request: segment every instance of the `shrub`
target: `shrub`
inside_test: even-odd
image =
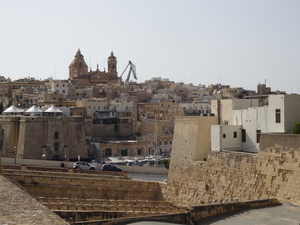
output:
[[[292,132],[291,130],[292,134],[300,134],[300,122],[296,122],[292,128]]]
[[[169,169],[170,159],[163,159],[162,162],[167,169]]]

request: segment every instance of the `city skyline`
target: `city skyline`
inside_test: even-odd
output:
[[[300,23],[300,1],[239,1],[235,0],[225,1],[108,1],[35,1],[31,0],[25,1],[14,0],[1,2],[2,40],[0,60],[0,75],[14,80],[27,77],[34,77],[40,79],[51,77],[55,79],[68,79],[69,74],[68,67],[79,47],[87,64],[92,70],[96,70],[98,64],[100,70],[107,69],[107,60],[112,50],[118,61],[118,72],[120,76],[130,60],[136,65],[138,82],[142,82],[153,77],[167,78],[173,81],[178,82],[209,85],[219,83],[255,91],[257,83],[264,83],[274,91],[279,90],[289,93],[300,93],[299,81]]]

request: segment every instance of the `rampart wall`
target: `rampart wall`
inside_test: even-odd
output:
[[[24,116],[0,116],[0,122],[2,130],[3,142],[0,148],[2,148],[2,155],[6,157],[15,157],[15,150],[16,152],[16,157],[20,159],[24,158],[41,159],[44,154],[46,155],[46,159],[60,159],[71,158],[76,159],[79,155],[83,158],[88,158],[88,151],[89,145],[86,144],[83,120],[81,117],[46,117]]]
[[[164,191],[165,200],[172,202],[179,206],[192,206],[204,204],[211,202],[230,202],[238,200],[241,201],[276,198],[288,201],[300,205],[300,135],[276,134],[261,134],[260,150],[258,154],[252,154],[232,152],[227,151],[209,152],[207,161],[195,161],[192,156],[197,149],[193,149],[188,143],[195,143],[195,129],[193,129],[194,120],[177,121],[175,129],[172,154],[169,174],[168,183]],[[189,123],[192,123],[192,128],[187,130]]]
[[[124,137],[128,136],[133,135],[133,129],[132,124],[126,123],[121,123],[119,124],[93,124],[92,127],[90,136],[95,137]]]

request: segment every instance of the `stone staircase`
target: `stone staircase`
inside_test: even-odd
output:
[[[19,182],[26,191],[39,202],[67,221],[72,222],[83,222],[87,224],[90,221],[97,221],[113,219],[136,218],[170,214],[185,213],[186,209],[175,206],[170,203],[164,201],[161,188],[161,184],[157,182],[134,180],[126,176],[112,173],[92,173],[90,172],[84,173],[60,172],[48,171],[4,169],[4,176],[8,178]]]
[[[174,213],[184,213],[185,209],[174,206],[170,203],[165,202],[161,201],[124,200],[117,200],[95,199],[88,199],[56,198],[52,198],[38,197],[37,200],[44,205],[68,221],[72,218],[76,221],[102,220],[112,218],[117,219],[122,218],[137,217],[141,217]]]

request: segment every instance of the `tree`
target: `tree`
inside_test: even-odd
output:
[[[170,159],[163,159],[162,162],[167,169],[169,169]]]
[[[292,128],[292,132],[291,130],[292,134],[300,134],[300,122],[296,122]]]

